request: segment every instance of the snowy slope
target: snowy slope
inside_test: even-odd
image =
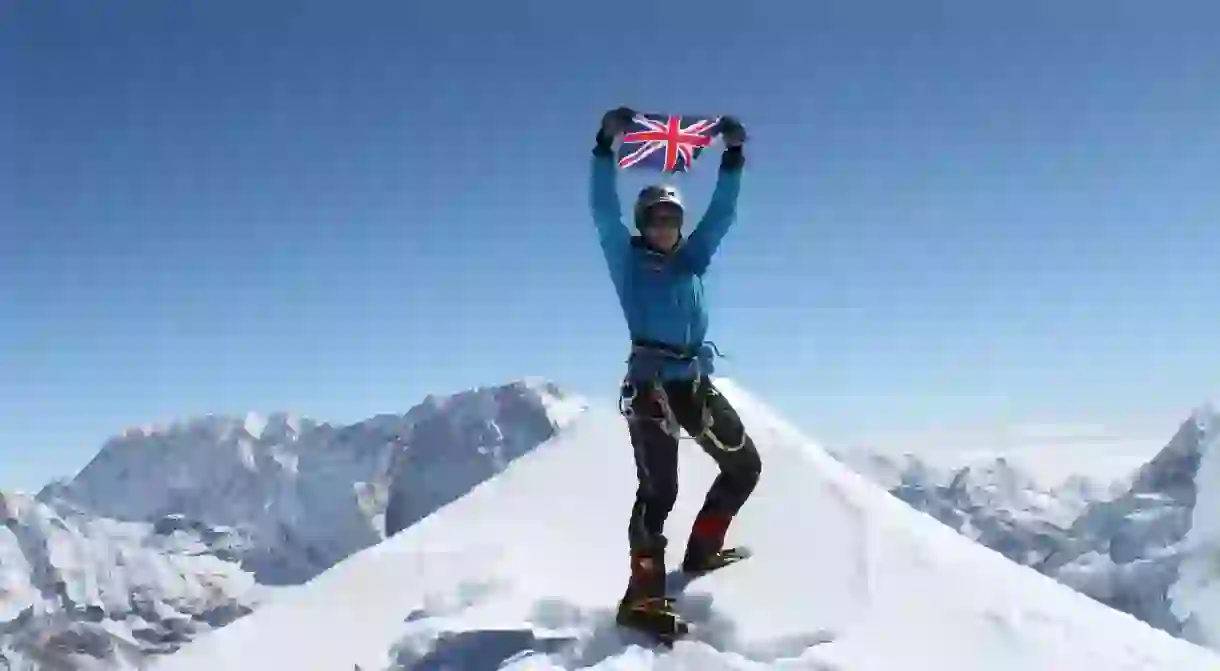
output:
[[[579,668],[736,669],[770,668],[870,671],[905,669],[1028,671],[1158,669],[1186,671],[1220,668],[1220,657],[1120,614],[966,539],[931,518],[918,513],[836,461],[727,381],[722,385],[758,441],[764,462],[761,484],[730,536],[757,548],[757,557],[688,585],[679,607],[698,623],[698,636],[666,653],[633,645],[612,624],[612,609],[627,579],[626,520],[635,481],[624,425],[611,409],[591,409],[577,422],[462,498],[385,542],[349,558],[301,588],[282,595],[253,614],[189,646],[158,664],[160,671],[297,669],[303,671],[407,669]],[[675,554],[714,473],[710,460],[686,444],[681,472],[683,493],[669,524]]]
[[[171,524],[126,523],[80,515],[40,503],[27,495],[0,493],[0,669],[18,669],[26,662],[39,669],[121,668],[147,654],[171,652],[185,641],[235,620],[255,607],[262,596],[252,576],[222,556],[233,540],[222,530],[173,528]]]
[[[285,414],[207,417],[131,429],[106,443],[94,459],[70,482],[51,485],[38,495],[41,500],[74,505],[99,515],[129,521],[157,521],[174,514],[192,523],[233,528],[248,540],[239,553],[242,564],[266,584],[295,584],[311,578],[348,555],[376,543],[391,533],[447,503],[550,437],[584,401],[565,394],[544,380],[526,379],[502,385],[471,390],[443,397],[432,395],[406,413],[381,415],[349,426],[336,426]]]

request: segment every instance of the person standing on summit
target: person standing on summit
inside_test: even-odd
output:
[[[703,295],[703,278],[719,245],[734,222],[744,160],[745,129],[737,119],[722,117],[717,129],[725,144],[714,191],[706,213],[687,238],[682,233],[686,207],[673,186],[653,185],[640,190],[632,212],[638,235],[632,235],[622,222],[614,144],[630,125],[635,112],[625,107],[604,114],[593,151],[590,184],[590,205],[602,250],[633,341],[619,405],[628,422],[637,474],[637,491],[629,519],[630,579],[617,611],[619,624],[670,637],[685,634],[688,628],[665,596],[665,552],[667,541],[662,528],[677,498],[678,442],[682,428],[718,463],[719,471],[693,524],[682,565],[684,572],[701,573],[721,566],[732,556],[724,544],[727,528],[754,489],[761,472],[761,457],[733,407],[711,382],[715,346],[705,339],[709,322]]]

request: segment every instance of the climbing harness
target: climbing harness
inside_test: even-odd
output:
[[[745,445],[746,439],[744,429],[740,441],[735,444],[725,444],[712,430],[714,419],[708,401],[711,395],[720,393],[710,384],[703,384],[704,377],[700,369],[698,355],[701,348],[685,349],[653,341],[633,340],[629,364],[639,356],[655,361],[664,359],[690,362],[694,370],[691,392],[701,412],[700,430],[689,438],[697,442],[700,437],[705,438],[720,451],[731,452],[741,450]],[[630,371],[624,378],[620,388],[619,409],[621,415],[630,422],[638,420],[633,404],[641,392],[641,385],[646,386],[646,393],[652,394],[661,410],[661,416],[641,418],[648,421],[655,421],[670,435],[678,440],[682,439],[682,428],[673,411],[668,395],[654,364],[646,377],[634,379]],[[715,356],[724,357],[714,343],[709,341],[705,344]]]

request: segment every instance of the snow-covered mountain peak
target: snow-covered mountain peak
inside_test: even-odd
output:
[[[403,436],[404,449],[396,454],[391,467],[390,499],[385,507],[385,535],[393,535],[502,470],[513,460],[525,454],[569,424],[587,408],[587,402],[580,396],[566,393],[553,383],[535,377],[495,387],[480,387],[443,398],[431,396],[410,412],[411,430]]]
[[[1037,483],[1028,475],[1022,472],[1004,457],[997,457],[991,461],[963,466],[955,474],[950,486],[970,489],[987,496],[1009,500],[1026,491],[1037,488]]]
[[[1070,526],[1053,535],[1053,552],[1038,562],[1028,562],[1039,570],[1099,601],[1172,633],[1183,634],[1183,613],[1192,612],[1193,606],[1185,605],[1193,589],[1182,589],[1179,570],[1201,555],[1186,539],[1208,533],[1197,526],[1212,514],[1207,506],[1199,507],[1209,487],[1209,477],[1201,466],[1209,442],[1214,439],[1218,426],[1217,415],[1205,404],[1181,423],[1168,443],[1134,473],[1125,487],[1089,504]]]
[[[427,516],[438,506],[460,496],[558,432],[583,411],[584,400],[536,377],[438,397],[402,413],[384,413],[353,424],[329,424],[283,412],[196,416],[127,430],[112,438],[74,479],[51,482],[36,496],[0,491],[0,670],[136,668],[145,655],[170,652],[192,637],[247,614],[273,585],[304,582],[349,555],[383,539],[387,507],[393,499],[397,517],[411,521]],[[58,645],[66,652],[47,652]]]
[[[305,580],[351,553],[381,540],[386,529],[385,513],[391,499],[396,503],[389,522],[418,519],[465,491],[548,438],[582,411],[586,402],[545,380],[531,378],[429,398],[402,414],[385,413],[350,425],[324,423],[284,412],[200,416],[127,431],[111,439],[74,479],[50,484],[39,495],[40,500],[121,520],[159,522],[172,515],[211,527],[235,528],[250,539],[251,554],[242,561],[265,582],[286,583]],[[395,482],[411,483],[412,491],[392,497]]]
[[[24,499],[31,498],[29,495],[19,491],[11,490],[4,490],[0,489],[0,522],[5,522],[8,518],[16,515]]]
[[[186,640],[237,619],[256,606],[261,594],[252,576],[225,557],[233,539],[206,529],[159,529],[150,524],[124,522],[78,514],[43,503],[28,495],[0,492],[0,669],[64,669],[129,668],[145,654],[171,652]]]
[[[1179,577],[1170,592],[1173,613],[1183,622],[1183,634],[1190,639],[1220,650],[1220,573],[1217,569],[1220,565],[1220,413],[1209,407],[1192,418],[1198,430],[1199,442],[1198,448],[1199,462],[1195,478],[1196,488],[1194,505],[1190,515],[1190,526],[1182,543],[1184,554],[1180,564]]]
[[[162,662],[158,671],[259,670],[269,668],[370,669],[699,669],[707,671],[770,668],[846,671],[934,668],[944,671],[1033,671],[1086,668],[1191,671],[1218,668],[1220,658],[1101,605],[964,538],[891,497],[833,459],[732,383],[721,388],[736,406],[763,454],[763,475],[757,490],[730,532],[729,542],[749,544],[757,553],[750,560],[691,582],[671,573],[678,609],[695,623],[695,634],[669,651],[640,646],[614,625],[614,609],[629,573],[624,527],[636,483],[625,423],[609,408],[590,409],[562,432],[514,462],[490,481],[384,542],[344,561],[303,587],[278,597],[250,616],[187,647]],[[671,562],[681,556],[684,536],[717,469],[700,451],[683,449],[679,501],[670,518]]]
[[[1191,416],[1191,420],[1202,430],[1206,430],[1213,426],[1216,421],[1220,420],[1220,410],[1214,401],[1206,401],[1194,409]]]
[[[1056,487],[1048,487],[1017,464],[1003,456],[984,456],[952,468],[930,464],[911,454],[896,456],[853,450],[836,456],[899,498],[957,530],[1022,562],[1034,555],[1053,551],[1040,541],[1050,527],[1069,525],[1098,494],[1103,487],[1085,478],[1070,480]]]
[[[1206,577],[1220,554],[1207,551],[1213,514],[1220,502],[1205,503],[1220,475],[1209,475],[1205,463],[1220,430],[1220,416],[1212,404],[1202,404],[1180,423],[1171,439],[1145,463],[1108,487],[1084,477],[1071,478],[1048,490],[1027,486],[1027,480],[1008,464],[996,461],[987,468],[957,469],[950,480],[935,470],[896,467],[891,460],[855,456],[851,461],[902,500],[1014,560],[1030,566],[1102,602],[1176,635],[1188,635],[1220,648],[1220,606],[1209,605],[1209,598],[1220,604],[1220,583]],[[1215,612],[1217,625],[1206,625],[1210,612]]]
[[[159,441],[166,441],[187,438],[220,440],[237,438],[290,440],[304,430],[316,424],[312,420],[286,411],[266,413],[250,411],[242,415],[207,414],[127,427],[106,444],[120,444],[131,442],[151,446]]]
[[[444,413],[459,421],[475,417],[493,417],[508,407],[532,407],[544,410],[548,417],[563,424],[574,412],[578,413],[587,406],[587,402],[582,396],[565,391],[548,379],[539,377],[526,377],[496,386],[483,386],[446,395],[429,394],[406,415],[410,418]]]
[[[283,440],[291,440],[300,435],[302,428],[314,424],[310,419],[286,412],[278,412],[265,415],[255,412],[247,412],[241,427],[248,436],[256,440],[270,439]]]
[[[1182,422],[1177,431],[1164,448],[1138,470],[1132,486],[1132,493],[1168,496],[1189,507],[1194,505],[1195,481],[1203,446],[1209,430],[1217,420],[1217,413],[1209,406],[1205,405],[1193,411],[1188,419]]]

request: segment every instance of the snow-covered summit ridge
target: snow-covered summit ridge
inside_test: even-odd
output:
[[[430,396],[403,414],[380,414],[350,425],[336,425],[282,412],[234,416],[210,415],[129,430],[107,441],[93,460],[71,481],[52,484],[39,493],[40,499],[119,520],[157,521],[173,515],[213,527],[234,527],[250,538],[250,552],[242,561],[266,583],[297,583],[310,578],[354,551],[376,543],[385,536],[385,514],[395,481],[406,479],[404,469],[463,471],[444,480],[430,479],[431,497],[402,499],[406,505],[427,506],[457,495],[546,439],[580,413],[586,401],[540,378],[526,378],[499,385],[482,387],[444,396]],[[416,519],[431,512],[431,508],[395,508],[395,519]]]
[[[305,586],[274,599],[252,615],[192,644],[159,664],[159,671],[256,670],[271,668],[364,669],[700,669],[705,671],[770,668],[853,671],[936,668],[940,671],[1052,671],[1087,668],[1198,671],[1220,668],[1220,657],[1114,611],[969,540],[912,509],[833,458],[731,382],[718,381],[757,441],[764,462],[760,484],[731,531],[729,541],[753,546],[754,558],[685,585],[676,584],[679,610],[696,624],[695,636],[667,651],[641,646],[613,624],[613,610],[628,576],[625,524],[636,484],[625,424],[610,408],[590,408],[573,424],[467,494],[391,538],[344,561]],[[680,557],[686,532],[716,471],[707,455],[683,445],[679,501],[668,523],[671,562]]]

